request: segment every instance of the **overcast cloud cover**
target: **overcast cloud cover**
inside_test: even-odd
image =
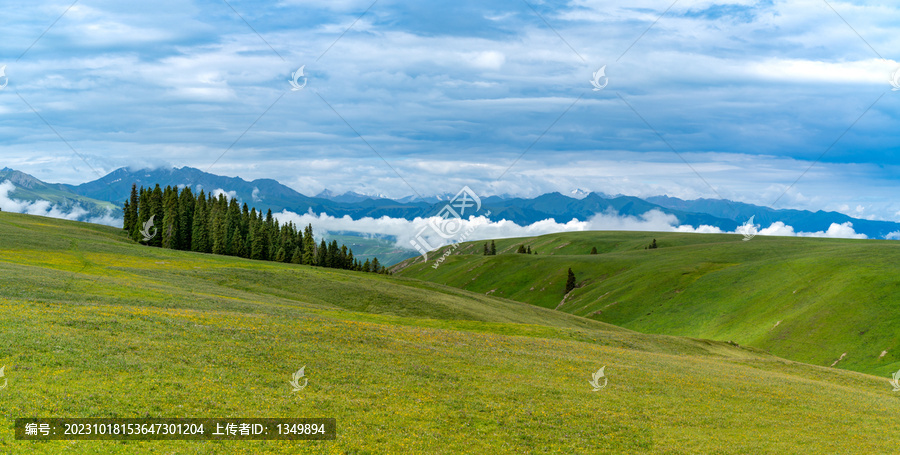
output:
[[[465,184],[482,194],[532,195],[578,188],[614,194],[725,198],[773,207],[840,211],[851,216],[899,221],[897,147],[900,94],[888,82],[898,65],[900,5],[894,3],[806,0],[774,1],[678,1],[663,15],[672,0],[521,2],[369,0],[263,2],[242,0],[218,1],[163,0],[145,3],[83,0],[66,10],[72,2],[27,2],[3,10],[0,56],[9,84],[0,93],[0,163],[50,182],[81,183],[122,166],[190,166],[222,175],[276,179],[308,195],[325,189],[397,196],[455,193]],[[605,64],[609,83],[602,91],[592,91],[591,75]],[[287,80],[302,65],[307,87],[293,92]],[[835,225],[823,235],[850,231]],[[772,232],[787,233],[788,227],[771,226]]]

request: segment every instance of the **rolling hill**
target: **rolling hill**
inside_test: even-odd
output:
[[[0,366],[5,366],[0,453],[351,453],[882,453],[894,449],[900,403],[884,377],[798,363],[720,341],[644,334],[554,310],[418,280],[145,247],[129,241],[116,228],[0,212]],[[57,441],[34,443],[13,440],[12,419],[35,417],[336,417],[336,441],[261,441],[179,442]],[[706,238],[663,239],[659,250],[702,246]],[[303,365],[310,384],[301,392],[292,392],[287,380]],[[619,244],[606,246],[604,253],[628,255],[629,241],[637,250],[640,239],[623,236]],[[542,257],[558,245],[548,238],[536,260],[563,260],[566,246]],[[608,384],[596,393],[587,382],[593,372],[604,366]],[[502,254],[492,260],[522,259]]]
[[[465,243],[437,269],[416,257],[394,267],[400,275],[445,284],[479,293],[498,296],[621,326],[641,332],[714,339],[752,346],[789,359],[820,365],[841,368],[882,375],[900,368],[900,244],[892,241],[827,239],[759,236],[744,242],[741,235],[619,232],[581,232],[496,241],[498,256],[483,256],[483,242]],[[564,299],[565,276],[571,266],[579,286]],[[529,245],[538,255],[515,254],[519,244]],[[659,249],[644,249],[656,237]],[[588,254],[596,246],[599,254]],[[437,258],[442,251],[428,255]]]
[[[0,183],[8,181],[13,185],[14,189],[5,195],[16,200],[31,203],[38,201],[45,201],[63,213],[70,214],[80,221],[86,221],[92,218],[102,217],[121,218],[122,214],[121,204],[109,202],[112,193],[100,194],[101,198],[97,199],[75,193],[67,185],[46,183],[39,180],[28,174],[4,167],[0,172]],[[82,209],[80,215],[78,209]]]

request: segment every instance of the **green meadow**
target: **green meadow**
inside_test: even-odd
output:
[[[758,238],[746,243],[729,236],[658,234],[659,250],[642,250],[647,240],[634,233],[595,233],[534,239],[539,255],[515,255],[513,240],[498,241],[504,252],[488,259],[478,254],[452,256],[438,270],[415,264],[388,276],[152,248],[132,243],[116,228],[0,212],[0,360],[7,386],[0,390],[0,453],[185,453],[484,454],[705,453],[730,454],[791,453],[885,453],[894,450],[900,429],[900,393],[892,392],[885,373],[898,361],[891,349],[878,365],[854,361],[859,352],[897,346],[896,338],[868,342],[867,333],[890,334],[890,320],[874,323],[876,317],[891,314],[889,279],[880,274],[892,251],[889,243]],[[18,441],[13,438],[13,419],[22,417],[336,417],[338,439],[331,441]],[[580,285],[560,307],[566,267],[573,267]],[[303,365],[309,382],[303,391],[293,392],[288,380]],[[855,344],[838,322],[857,330],[858,323],[874,322]],[[835,369],[814,358],[831,358],[833,349],[851,352]],[[608,385],[596,392],[587,381],[604,365]],[[780,319],[771,345],[749,342],[765,338],[763,327]],[[810,313],[827,307],[829,295],[848,297],[809,322]],[[864,303],[849,303],[851,296],[868,299],[869,314],[847,318]],[[766,307],[765,301],[783,293],[799,300]],[[835,335],[828,352],[815,353],[826,332]],[[800,337],[812,323],[821,331]],[[790,261],[773,260],[778,254],[793,257]],[[602,254],[585,255],[595,245]]]
[[[417,257],[395,266],[400,275],[449,285],[478,293],[498,296],[643,332],[728,341],[761,349],[775,355],[815,365],[835,367],[887,377],[900,368],[900,242],[890,241],[757,236],[746,242],[741,235],[627,232],[577,232],[496,241],[497,256],[483,256],[483,242],[464,243],[437,270]],[[565,285],[568,267],[576,276],[577,288],[565,297]],[[516,254],[517,246],[528,245],[537,255]],[[658,249],[644,249],[656,238]]]

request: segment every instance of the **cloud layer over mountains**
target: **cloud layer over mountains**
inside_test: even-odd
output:
[[[292,222],[299,225],[313,224],[318,236],[328,231],[335,232],[340,231],[363,232],[373,235],[394,237],[399,248],[411,249],[411,243],[421,234],[425,239],[427,244],[436,248],[449,242],[438,232],[451,233],[473,232],[465,240],[528,237],[559,232],[582,231],[637,231],[662,232],[726,233],[717,227],[680,225],[676,217],[657,210],[652,210],[640,216],[623,216],[613,213],[599,213],[585,221],[573,220],[561,222],[550,219],[524,226],[505,220],[492,221],[483,216],[471,217],[448,229],[441,229],[448,223],[440,217],[418,218],[411,220],[385,217],[354,220],[347,216],[338,218],[323,214],[298,214],[286,211],[273,215],[282,222]],[[811,232],[795,232],[793,227],[777,222],[766,228],[758,229],[758,235],[845,238],[866,238],[865,234],[857,234],[849,222],[842,224],[833,223],[827,231]],[[738,235],[742,232],[730,232]]]
[[[298,214],[287,210],[272,214],[282,223],[292,222],[300,226],[312,224],[318,237],[327,237],[328,233],[349,232],[394,238],[398,248],[412,249],[414,240],[421,245],[436,248],[458,238],[459,233],[472,232],[465,240],[476,240],[500,238],[528,237],[560,232],[581,231],[635,231],[660,232],[726,233],[716,226],[702,225],[698,227],[680,224],[677,216],[654,209],[638,216],[619,215],[613,211],[596,214],[586,220],[571,220],[567,221],[548,219],[525,225],[520,225],[508,220],[492,221],[484,216],[473,216],[467,219],[453,219],[449,221],[437,216],[427,218],[417,217],[411,220],[384,216],[379,218],[365,217],[354,220],[350,216],[336,217],[325,214],[306,213]],[[16,187],[7,180],[0,183],[0,210],[95,223],[121,227],[123,221],[110,215],[90,217],[88,211],[77,204],[66,210],[44,200],[30,202],[11,198],[10,194]],[[796,232],[794,228],[781,222],[775,222],[768,227],[754,226],[758,235],[820,237],[866,239],[867,235],[855,233],[851,221],[842,224],[834,223],[825,231],[811,232]],[[216,196],[223,194],[229,199],[235,197],[235,192],[216,189],[211,192]],[[900,239],[900,232],[887,235],[888,239]],[[740,234],[744,232],[735,231],[730,233]]]

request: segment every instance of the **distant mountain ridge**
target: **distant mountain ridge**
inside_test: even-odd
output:
[[[850,221],[856,233],[864,233],[871,238],[883,238],[893,232],[897,232],[900,223],[854,218],[838,212],[812,211],[789,209],[775,209],[738,202],[712,199],[700,199],[687,201],[677,198],[665,196],[646,197],[647,201],[667,208],[699,213],[706,213],[717,217],[738,220],[748,220],[754,216],[754,223],[766,227],[779,221],[791,226],[797,231],[806,232],[826,231],[832,223],[842,224]]]
[[[306,196],[272,179],[258,179],[249,182],[238,177],[222,177],[188,167],[179,168],[130,171],[124,168],[114,171],[101,179],[68,188],[75,193],[89,197],[102,198],[112,190],[112,194],[119,194],[122,201],[127,197],[132,184],[147,186],[158,184],[162,186],[179,186],[189,185],[196,190],[232,192],[241,201],[263,210],[271,210],[276,213],[285,210],[297,213],[324,213],[336,217],[349,216],[354,219],[366,217],[378,218],[385,216],[410,220],[420,217],[435,216],[454,195],[439,195],[432,198],[399,201],[362,195],[350,192],[338,195],[325,190],[316,197]],[[713,225],[726,230],[733,230],[741,223],[703,213],[692,213],[675,209],[668,209],[635,197],[623,196],[607,198],[592,192],[578,200],[556,192],[542,195],[532,199],[491,196],[483,198],[481,213],[490,213],[489,218],[494,221],[509,220],[523,226],[551,218],[563,223],[573,220],[586,220],[598,213],[612,211],[620,215],[640,216],[654,209],[675,215],[680,223],[694,226]]]
[[[32,201],[42,199],[70,206],[77,202],[92,211],[111,210],[121,217],[121,205],[128,196],[131,186],[189,186],[194,190],[223,191],[258,209],[299,213],[325,214],[336,217],[349,216],[354,219],[389,217],[409,220],[436,215],[454,195],[438,195],[424,198],[410,197],[395,200],[351,192],[337,194],[326,190],[313,197],[304,195],[272,179],[245,180],[239,177],[224,177],[188,167],[133,170],[120,168],[99,179],[77,185],[45,183],[27,174],[7,168],[0,171],[0,181],[9,180],[17,187],[11,197]],[[483,196],[480,214],[488,214],[492,221],[508,220],[522,226],[549,219],[564,223],[574,220],[587,220],[599,213],[638,217],[654,210],[677,217],[679,225],[689,225],[697,229],[703,225],[716,227],[725,232],[732,232],[752,216],[756,224],[765,228],[778,220],[801,232],[825,231],[833,224],[852,223],[854,230],[871,238],[884,238],[890,233],[900,231],[900,223],[859,219],[835,212],[795,210],[779,210],[726,200],[700,199],[689,201],[667,196],[643,198],[621,195],[611,196],[595,192],[587,193],[579,188],[569,196],[556,192],[529,198],[502,196]]]
[[[317,198],[330,200],[336,202],[345,202],[352,203],[362,201],[368,199],[381,199],[384,197],[378,196],[371,196],[358,193],[352,191],[348,191],[342,194],[337,194],[327,189],[326,189],[315,196]]]

